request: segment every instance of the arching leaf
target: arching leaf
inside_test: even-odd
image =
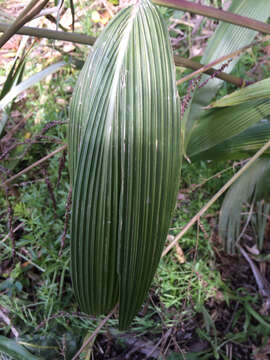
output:
[[[166,27],[156,7],[147,0],[143,0],[121,11],[105,29],[97,41],[80,75],[73,98],[70,115],[69,140],[70,171],[73,184],[72,227],[72,277],[74,289],[82,311],[92,314],[100,314],[108,312],[119,302],[119,314],[120,328],[126,328],[139,309],[147,293],[158,264],[168,229],[175,202],[180,172],[181,155],[180,150],[180,131],[179,102],[175,81],[175,75],[171,48]]]

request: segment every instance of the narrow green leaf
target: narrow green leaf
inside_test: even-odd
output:
[[[3,85],[0,95],[0,99],[2,99],[10,89],[12,87],[14,80],[14,76],[16,73],[16,66],[19,59],[17,58],[16,58],[13,63],[12,67],[11,68]],[[17,68],[18,70],[18,67]]]
[[[26,54],[24,53],[19,57],[18,57],[20,49],[20,46],[19,48],[16,57],[4,83],[0,94],[0,100],[4,98],[11,89],[20,83],[21,83],[25,67]],[[0,113],[0,138],[1,138],[3,131],[8,120],[8,116],[7,111],[3,111],[3,113]],[[10,109],[12,105],[12,101],[10,107]]]
[[[179,100],[175,82],[175,69],[167,29],[157,9],[147,0],[143,0],[123,10],[110,23],[98,39],[79,77],[71,105],[69,133],[69,148],[71,180],[73,184],[72,229],[71,234],[72,274],[73,286],[82,311],[92,314],[100,314],[108,312],[119,302],[119,320],[121,330],[127,327],[139,309],[146,295],[157,267],[162,252],[175,202],[179,179],[181,158],[180,149],[180,135]]]
[[[0,110],[2,110],[17,96],[21,93],[26,90],[30,87],[34,85],[45,77],[57,71],[66,64],[66,63],[62,61],[57,63],[56,63],[37,73],[33,75],[18,85],[14,87],[1,99],[0,104]]]
[[[0,335],[0,352],[1,352],[17,360],[43,360],[39,357],[35,356],[32,354],[21,345],[19,344],[14,340],[5,337]]]

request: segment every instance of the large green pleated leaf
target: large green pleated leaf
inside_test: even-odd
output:
[[[226,23],[221,23],[218,27],[211,39],[205,50],[201,61],[203,64],[207,64],[244,46],[252,42],[256,34],[255,31],[243,28]],[[203,108],[209,105],[210,102],[216,94],[223,82],[222,80],[216,79],[211,79],[205,86],[195,91],[191,103],[184,116],[182,123],[182,132],[185,137],[185,150],[191,137],[193,137],[192,131],[197,122],[199,122],[203,113]],[[253,0],[233,0],[231,5],[228,11],[263,21],[267,21],[270,13],[270,1],[266,0],[255,1]],[[232,70],[238,59],[234,59],[225,70],[228,74]],[[203,75],[201,82],[207,79],[207,75]]]
[[[80,75],[73,97],[70,114],[69,141],[70,168],[73,190],[71,244],[72,260],[72,278],[74,290],[82,311],[92,314],[100,314],[108,312],[119,302],[119,322],[122,329],[127,327],[139,309],[148,291],[159,261],[175,203],[180,173],[181,154],[180,137],[179,100],[175,83],[175,71],[167,29],[156,7],[147,0],[143,0],[121,11],[105,29],[97,41]]]
[[[229,107],[219,108],[215,108],[205,112],[205,114],[196,125],[193,130],[187,150],[188,157],[200,156],[199,154],[223,142],[244,131],[264,118],[266,118],[270,113],[270,99],[263,99],[261,100],[254,100],[241,104]]]
[[[250,127],[246,130],[239,134],[205,151],[197,153],[194,157],[190,157],[192,161],[205,160],[238,160],[243,158],[247,158],[255,154],[270,138],[270,122],[267,121],[266,123],[260,123]],[[264,152],[263,156],[270,157],[270,148]]]
[[[269,200],[270,188],[270,159],[259,159],[235,182],[227,193],[223,202],[220,215],[219,228],[220,235],[224,243],[225,248],[228,253],[234,253],[235,249],[236,241],[240,233],[241,221],[243,217],[241,213],[243,205],[248,202],[250,203],[264,198],[265,199]]]

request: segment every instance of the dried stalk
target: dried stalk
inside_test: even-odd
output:
[[[266,34],[270,34],[270,24],[265,23],[260,21],[243,16],[226,11],[214,8],[214,7],[207,6],[184,0],[153,0],[153,2],[159,5],[169,7],[188,12],[219,20],[226,22],[243,27],[255,30]]]
[[[200,218],[214,203],[240,176],[267,150],[270,146],[270,140],[242,167],[222,188],[221,188],[199,212],[186,224],[182,230],[175,238],[166,248],[162,253],[162,257],[164,257],[175,245],[183,236]]]
[[[240,55],[245,51],[254,46],[257,45],[263,41],[265,41],[269,40],[269,36],[267,36],[267,37],[247,45],[231,53],[221,57],[208,64],[201,67],[199,69],[192,73],[184,77],[177,81],[177,85],[179,85],[199,75],[204,72],[208,71],[209,69],[213,69],[213,67],[221,63],[230,59],[232,59],[239,56]],[[213,70],[216,71],[218,70]]]
[[[79,350],[72,359],[73,360],[74,360],[78,359],[80,355],[84,350],[95,338],[98,334],[101,329],[107,322],[116,311],[118,304],[100,323],[98,326],[88,339],[87,339]]]
[[[22,12],[14,22],[14,23],[9,26],[8,27],[0,39],[0,48],[20,29],[23,25],[33,19],[44,7],[47,4],[49,0],[43,0],[40,4],[36,5],[37,1],[38,0],[32,0],[29,4]]]
[[[24,174],[28,172],[34,168],[35,167],[46,161],[58,153],[66,149],[67,147],[67,145],[66,144],[55,150],[51,153],[47,155],[41,159],[37,161],[21,171],[10,178],[0,185],[0,186],[4,187],[6,186],[19,177]]]

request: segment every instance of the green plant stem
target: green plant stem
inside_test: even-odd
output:
[[[32,0],[29,4],[22,12],[14,22],[14,23],[10,25],[1,37],[0,40],[0,48],[20,29],[23,25],[33,19],[44,7],[47,4],[49,0],[43,0],[40,4],[36,5],[37,1],[38,0]]]
[[[153,2],[159,5],[168,7],[192,13],[219,20],[243,27],[255,30],[266,34],[270,34],[270,25],[253,19],[236,14],[226,11],[217,9],[213,7],[202,5],[188,1],[184,0],[153,0]]]
[[[166,248],[162,253],[162,257],[166,255],[175,245],[183,236],[200,218],[215,202],[241,175],[270,147],[270,139],[243,167],[242,167],[217,193],[209,200],[209,201],[184,227],[174,239]]]
[[[40,38],[47,38],[49,39],[66,41],[88,45],[93,45],[97,38],[78,33],[69,33],[37,28],[29,27],[25,27],[20,28],[17,32],[19,34],[33,36]],[[204,65],[186,58],[176,55],[175,54],[174,58],[176,66],[180,66],[194,70],[202,69]],[[224,72],[220,72],[214,76],[240,87],[244,84],[244,80],[235,76],[228,74]],[[208,68],[204,72],[211,76],[216,72],[216,69]],[[5,30],[10,26],[0,22],[0,32]]]

